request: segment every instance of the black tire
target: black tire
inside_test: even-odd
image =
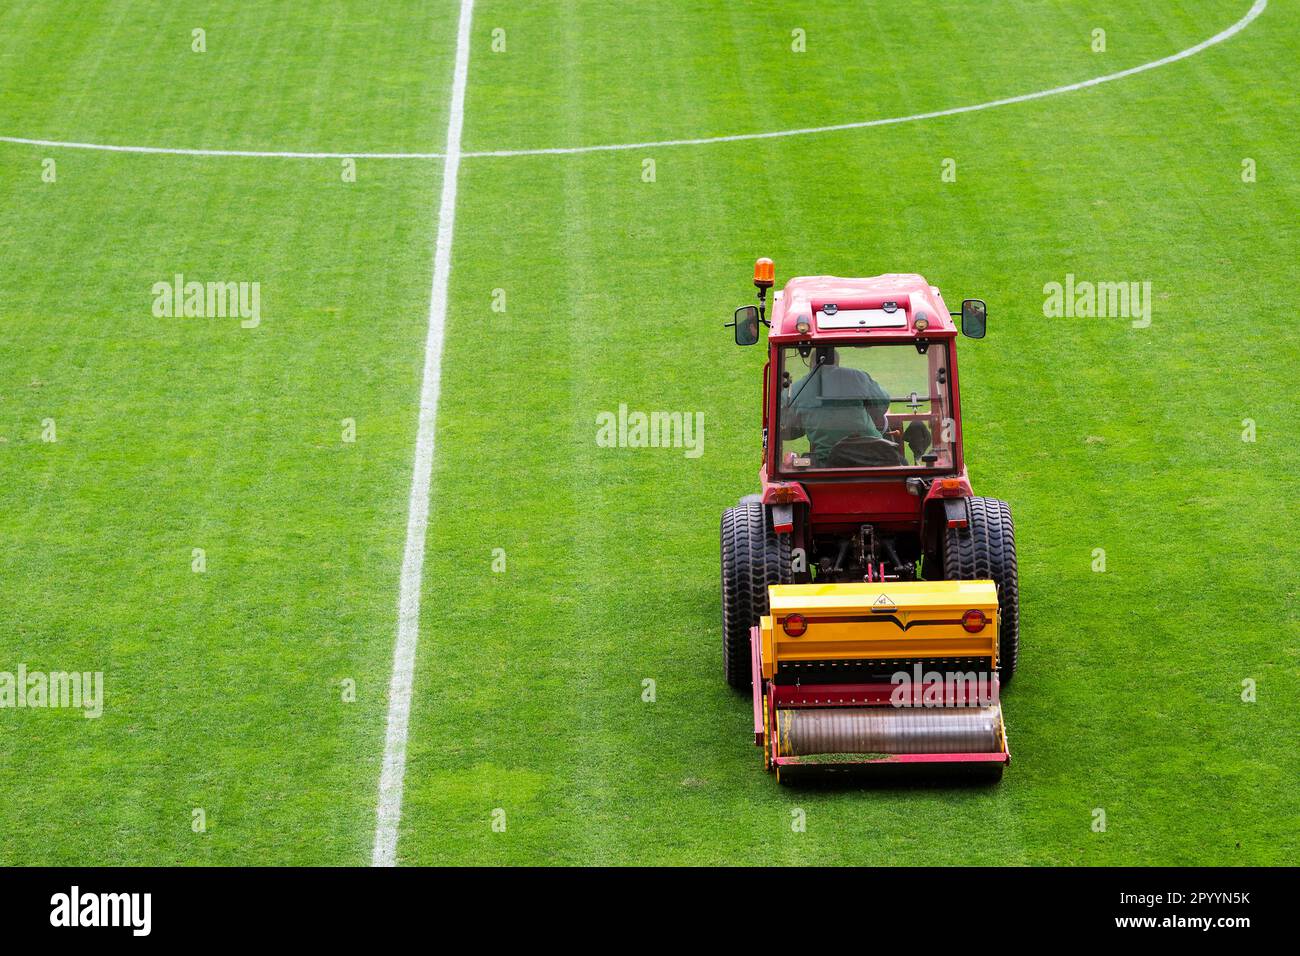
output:
[[[944,549],[944,580],[977,580],[992,579],[997,587],[999,606],[999,665],[1000,681],[1003,686],[1009,685],[1015,672],[1018,660],[1019,638],[1018,571],[1012,517],[1007,503],[997,499],[973,496],[969,501],[970,520],[968,528],[947,528]]]
[[[768,585],[791,582],[792,576],[790,536],[778,536],[772,529],[767,511],[761,503],[746,502],[723,512],[721,524],[721,567],[723,658],[724,672],[728,684],[737,689],[750,689],[752,681],[751,673],[750,630],[768,610]]]

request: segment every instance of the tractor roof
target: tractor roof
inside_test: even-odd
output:
[[[770,339],[795,341],[811,339],[872,336],[881,338],[944,337],[955,336],[956,330],[940,292],[918,274],[888,274],[867,278],[846,278],[822,276],[792,278],[776,296],[772,311]],[[810,324],[809,334],[801,334],[796,326],[802,318]],[[915,319],[926,318],[924,333],[914,327]]]

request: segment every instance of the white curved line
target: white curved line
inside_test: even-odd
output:
[[[1268,0],[1254,0],[1252,7],[1240,20],[1210,38],[1169,56],[1110,74],[1071,84],[981,103],[910,115],[814,127],[708,137],[585,146],[463,152],[460,159],[574,154],[713,144],[789,137],[868,128],[939,118],[1031,101],[1096,86],[1178,62],[1235,36],[1256,19],[1268,7]],[[0,142],[47,147],[131,153],[224,157],[321,159],[442,159],[445,155],[438,153],[393,152],[326,152],[196,149],[100,144],[0,136]]]
[[[470,158],[572,154],[722,143],[779,138],[876,127],[944,117],[1030,101],[1095,86],[1167,65],[1192,56],[1237,34],[1259,16],[1267,6],[1269,0],[1257,0],[1243,18],[1219,33],[1193,46],[1161,59],[1092,79],[1044,90],[976,104],[911,115],[815,127],[711,137],[588,146],[466,152],[463,157]]]

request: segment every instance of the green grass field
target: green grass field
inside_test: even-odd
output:
[[[1300,537],[1295,377],[1300,343],[1290,311],[1300,240],[1298,10],[1276,0],[1239,34],[1178,62],[1072,93],[923,121],[782,138],[557,155],[467,156],[461,163],[399,858],[404,864],[1297,864]],[[104,712],[0,707],[0,864],[365,864],[372,852],[444,161],[358,158],[353,183],[342,159],[129,153],[0,142],[0,671],[103,671]],[[718,515],[757,484],[762,349],[737,350],[721,323],[752,296],[748,270],[758,254],[775,258],[779,285],[792,275],[921,272],[954,302],[969,294],[989,301],[990,337],[960,345],[966,454],[976,492],[1009,500],[1017,522],[1023,617],[1020,671],[1004,703],[1014,763],[999,787],[778,788],[752,744],[749,702],[723,684],[719,641]],[[1124,70],[1191,48],[1246,16],[1252,0],[929,3],[475,2],[462,145],[468,153],[689,139],[905,116],[1025,94]],[[0,138],[214,150],[438,154],[446,142],[459,4],[452,0],[299,3],[14,2],[0,10]],[[1152,283],[1152,321],[1044,317],[1044,286],[1067,278]],[[704,453],[599,446],[596,417],[620,408],[704,413]],[[155,316],[153,286],[179,274],[196,281],[260,283],[261,320]]]

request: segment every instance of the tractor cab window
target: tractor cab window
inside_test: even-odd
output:
[[[783,349],[779,401],[779,458],[781,471],[789,473],[812,469],[913,468],[951,469],[954,459],[954,425],[951,418],[946,352],[939,342],[920,352],[912,342],[893,345],[798,346]]]

